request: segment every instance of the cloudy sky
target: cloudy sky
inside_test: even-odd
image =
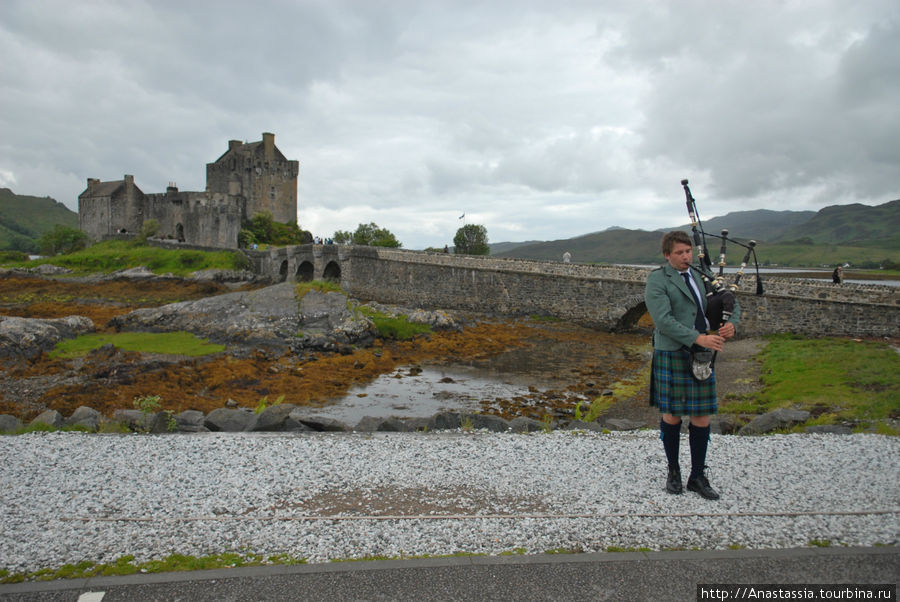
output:
[[[898,0],[677,0],[582,1],[494,0],[216,0],[1,0],[0,11],[0,185],[20,194],[54,197],[74,210],[88,177],[115,180],[132,173],[143,192],[162,192],[171,180],[183,190],[205,189],[205,166],[226,151],[228,139],[260,140],[262,132],[273,132],[280,151],[299,162],[299,223],[321,237],[371,221],[392,231],[407,249],[445,245],[464,222],[485,225],[491,242],[563,239],[616,226],[653,229],[687,222],[680,180],[688,177],[703,218],[756,208],[806,210],[856,202],[873,205],[900,198],[900,8]]]

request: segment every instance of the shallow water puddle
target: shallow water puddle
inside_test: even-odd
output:
[[[394,417],[407,418],[431,416],[441,411],[472,412],[480,410],[482,401],[523,396],[535,393],[533,380],[481,368],[461,365],[447,366],[403,366],[391,374],[381,376],[365,386],[351,389],[346,396],[326,406],[304,409],[308,415],[335,419],[351,425],[368,416],[381,418]]]

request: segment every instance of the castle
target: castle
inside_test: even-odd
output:
[[[171,183],[165,193],[144,193],[136,186],[132,175],[127,175],[121,180],[103,182],[94,178],[88,178],[87,187],[78,197],[79,228],[96,241],[120,234],[137,234],[149,219],[159,223],[158,236],[201,246],[237,248],[242,223],[258,213],[269,212],[277,222],[297,222],[297,181],[300,162],[286,159],[275,145],[273,133],[263,133],[261,141],[246,143],[236,140],[228,141],[228,150],[215,161],[206,165],[206,191],[180,191]]]

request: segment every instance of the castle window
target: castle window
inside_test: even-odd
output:
[[[276,196],[276,189],[273,185],[270,189],[270,199],[274,200]]]

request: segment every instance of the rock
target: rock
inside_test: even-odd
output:
[[[151,308],[143,308],[112,319],[108,324],[118,330],[165,332],[184,330],[219,343],[256,348],[279,355],[296,345],[299,340],[297,333],[301,331],[300,318],[294,283],[285,282],[276,285],[250,291],[239,291]]]
[[[30,269],[30,271],[43,275],[55,275],[66,274],[71,273],[72,270],[63,267],[50,264],[43,264]]]
[[[0,414],[0,433],[9,432],[14,432],[23,427],[23,423],[17,417],[6,414]]]
[[[510,420],[510,428],[515,432],[538,432],[544,430],[545,427],[544,423],[530,418],[520,416]]]
[[[832,434],[849,435],[853,432],[850,427],[841,425],[814,425],[812,426],[808,426],[804,428],[804,432],[811,433],[825,433]]]
[[[461,423],[459,414],[451,412],[441,412],[434,415],[429,422],[429,430],[452,430],[460,428]]]
[[[809,419],[810,415],[809,411],[781,408],[756,417],[749,423],[743,427],[738,432],[739,435],[750,435],[766,433],[778,429],[784,429],[804,422]]]
[[[66,424],[70,426],[81,426],[93,431],[98,430],[102,415],[97,411],[92,408],[85,406],[81,406],[66,420]]]
[[[477,429],[483,429],[494,432],[505,432],[509,430],[511,426],[509,422],[502,418],[497,416],[486,414],[465,414],[460,417],[462,424],[469,420],[472,424],[472,428]]]
[[[256,431],[307,431],[312,429],[294,418],[292,414],[297,407],[292,404],[280,404],[267,408],[257,416],[256,421],[249,430]]]
[[[718,434],[734,434],[737,429],[737,423],[734,416],[727,414],[718,414],[710,416],[710,423],[711,433]]]
[[[112,420],[123,424],[133,431],[140,431],[144,430],[144,413],[135,409],[122,409],[113,411]]]
[[[563,427],[564,430],[581,430],[597,432],[602,432],[606,430],[604,426],[596,422],[588,422],[573,420],[566,423]]]
[[[341,432],[350,430],[346,425],[339,421],[333,419],[320,417],[308,417],[302,416],[300,412],[295,411],[290,414],[290,418],[308,427],[313,431],[324,432]]]
[[[150,414],[145,414],[143,422],[145,432],[152,434],[159,434],[173,432],[177,429],[177,423],[171,413],[166,411],[160,411]]]
[[[46,410],[31,421],[30,425],[44,424],[56,428],[60,428],[65,425],[65,421],[62,415],[57,410]]]
[[[247,408],[236,409],[220,408],[208,413],[203,425],[211,431],[238,432],[251,430],[257,419],[257,415]]]
[[[359,432],[404,432],[408,430],[406,424],[402,420],[392,417],[388,418],[365,416],[353,429]]]
[[[136,266],[136,267],[120,270],[108,275],[107,278],[111,280],[118,279],[124,279],[143,280],[159,278],[161,277],[159,276],[144,266]]]
[[[29,359],[39,356],[42,352],[51,350],[61,340],[67,338],[73,338],[77,335],[95,331],[93,323],[89,318],[81,316],[70,316],[63,318],[47,319],[24,318],[5,316],[0,316],[0,360],[9,359]]]
[[[113,412],[112,418],[114,422],[119,422],[124,424],[131,430],[136,432],[156,434],[171,432],[170,427],[174,419],[170,413],[165,411],[160,411],[153,413],[146,413],[136,409],[132,410],[117,410]],[[175,422],[177,426],[177,419]]]
[[[609,430],[626,431],[636,430],[644,427],[646,423],[623,418],[612,418],[605,421],[605,425]]]
[[[310,290],[300,299],[300,328],[302,335],[291,348],[295,350],[306,348],[334,351],[349,346],[367,346],[371,344],[378,332],[372,320],[361,313],[349,310],[347,296],[342,293]]]
[[[189,279],[199,282],[215,282],[219,283],[232,282],[246,282],[253,281],[256,276],[253,272],[245,270],[234,270],[206,269],[191,273]]]
[[[186,410],[174,416],[176,423],[177,430],[183,432],[207,432],[210,430],[204,425],[205,417],[204,413],[197,410]]]

